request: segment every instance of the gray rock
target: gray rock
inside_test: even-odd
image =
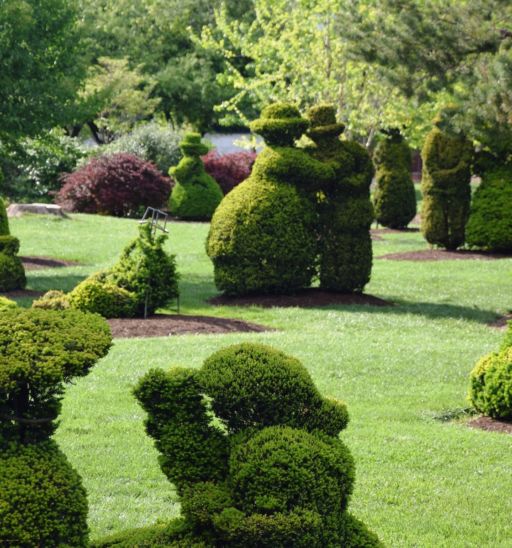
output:
[[[53,204],[38,203],[28,204],[19,204],[13,203],[7,209],[7,213],[8,217],[20,217],[26,214],[53,215],[64,218],[69,218],[60,206]]]

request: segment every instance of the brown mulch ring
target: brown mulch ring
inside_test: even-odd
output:
[[[500,329],[503,329],[507,327],[509,321],[512,321],[512,312],[510,312],[488,324],[491,328],[492,327]]]
[[[500,254],[481,251],[460,250],[452,251],[441,249],[426,249],[415,251],[394,253],[378,256],[379,259],[397,260],[422,261],[462,260],[469,260],[473,259],[484,260],[488,260],[512,258],[512,254]]]
[[[69,261],[52,258],[48,257],[32,256],[21,256],[20,258],[22,261],[23,265],[26,270],[33,270],[51,268],[65,267],[70,266],[76,266],[80,264],[74,261]]]
[[[243,296],[230,296],[220,295],[209,299],[210,303],[216,305],[239,306],[258,306],[266,308],[279,307],[320,307],[332,305],[352,305],[393,306],[393,303],[368,294],[346,294],[322,290],[318,288],[309,288],[292,295],[262,295],[258,294]]]
[[[419,232],[419,228],[415,227],[409,227],[401,229],[397,229],[381,227],[382,228],[372,228],[371,231],[372,235],[375,234],[380,234],[391,233],[395,234],[406,233],[415,233]]]
[[[151,337],[158,337],[185,334],[214,334],[238,332],[257,332],[272,331],[272,329],[258,324],[227,318],[173,314],[175,315],[157,314],[151,316],[146,319],[138,318],[108,319],[108,321],[114,338]]]
[[[467,423],[468,427],[481,429],[486,431],[499,432],[505,433],[512,434],[512,421],[509,421],[493,419],[489,417],[482,416],[471,420]]]
[[[31,298],[38,298],[42,296],[45,292],[26,289],[24,290],[17,290],[1,293],[0,294],[1,296],[9,298],[9,299],[22,298],[26,297]]]

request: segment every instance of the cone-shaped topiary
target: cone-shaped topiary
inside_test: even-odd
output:
[[[219,185],[211,176],[207,174],[200,156],[208,153],[208,148],[201,141],[200,135],[195,133],[188,133],[180,145],[183,155],[178,165],[170,168],[169,173],[176,181],[169,200],[169,209],[172,214],[184,219],[195,220],[209,220],[223,197],[223,193]]]
[[[422,151],[423,169],[421,186],[423,197],[421,216],[421,231],[426,240],[431,244],[454,250],[465,242],[465,229],[468,218],[471,198],[471,166],[473,154],[472,144],[462,135],[454,131],[451,127],[450,120],[453,110],[447,107],[434,120],[435,126],[427,136]]]
[[[111,343],[111,334],[107,323],[101,317],[74,311],[59,312],[44,310],[14,308],[1,311],[0,317],[0,546],[88,546],[88,529],[86,521],[87,507],[86,495],[79,476],[69,464],[55,443],[48,439],[57,427],[56,420],[60,411],[64,385],[75,377],[85,376],[96,361],[107,353]]]
[[[398,229],[406,228],[416,214],[416,194],[410,172],[411,168],[411,152],[399,130],[394,128],[389,130],[384,130],[385,138],[379,142],[374,152],[373,159],[376,169],[376,187],[373,197],[376,221],[383,226]]]
[[[467,236],[466,238],[468,245],[493,251],[501,251],[508,252],[512,251],[512,162],[502,164],[489,158],[487,162],[479,161],[476,171],[482,176],[482,182],[475,192],[471,206],[470,214],[466,230]]]
[[[135,540],[142,545],[224,547],[308,547],[341,546],[352,548],[381,546],[379,540],[346,511],[354,481],[354,464],[350,452],[338,436],[347,423],[346,408],[342,403],[322,398],[305,368],[297,360],[270,347],[256,344],[242,344],[223,349],[210,356],[199,370],[174,368],[169,373],[153,369],[141,379],[135,389],[135,395],[147,413],[146,428],[161,453],[160,463],[165,474],[175,483],[181,498],[183,518],[176,520],[166,529],[130,532],[97,546],[131,546]]]
[[[7,235],[0,235],[0,291],[3,292],[25,288],[26,282],[26,278],[24,268],[21,260],[17,255],[19,248],[19,240],[13,236]]]
[[[320,287],[331,290],[345,292],[361,292],[370,278],[372,263],[372,246],[370,234],[370,228],[373,217],[373,210],[369,195],[369,189],[374,172],[372,162],[364,147],[355,142],[339,140],[339,135],[343,132],[344,126],[336,123],[334,106],[329,105],[319,105],[310,109],[308,115],[312,126],[307,135],[315,142],[315,147],[309,150],[312,156],[330,166],[334,169],[334,176],[325,184],[320,184],[315,188],[319,191],[317,205],[319,216],[318,234],[320,259],[319,264]]]
[[[305,152],[294,147],[294,140],[299,138],[308,124],[294,106],[278,103],[265,108],[260,118],[251,124],[251,129],[264,137],[267,146],[257,157],[250,177],[226,195],[213,216],[207,243],[207,252],[214,265],[215,282],[218,289],[228,294],[260,293],[289,293],[309,285],[314,274],[317,249],[316,227],[317,217],[314,204],[307,194],[312,181],[325,182],[333,177],[332,168],[312,158]]]

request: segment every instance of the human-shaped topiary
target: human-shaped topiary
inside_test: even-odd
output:
[[[180,145],[183,156],[177,166],[170,168],[169,173],[176,181],[169,200],[169,209],[172,214],[184,219],[195,220],[210,220],[213,214],[223,197],[223,193],[219,185],[211,176],[206,173],[201,156],[208,152],[208,147],[202,143],[200,135],[195,133],[188,133]]]
[[[0,317],[0,546],[67,546],[80,547],[88,545],[87,508],[86,494],[79,477],[51,437],[56,428],[65,384],[76,377],[85,376],[96,361],[107,353],[111,343],[111,336],[108,325],[101,317],[74,311],[60,312],[15,308],[1,311]]]
[[[167,372],[153,369],[141,379],[135,389],[135,395],[148,414],[146,429],[161,453],[160,462],[163,471],[175,485],[180,496],[183,516],[166,530],[150,530],[146,538],[139,532],[128,533],[109,545],[130,546],[130,536],[164,546],[287,547],[306,547],[343,546],[348,548],[382,546],[377,538],[346,511],[354,481],[354,464],[350,452],[338,436],[347,425],[348,415],[344,404],[321,396],[307,371],[298,360],[272,348],[256,344],[240,344],[223,349],[210,356],[199,370],[175,368]]]
[[[416,215],[416,194],[410,172],[411,168],[411,152],[399,129],[393,128],[381,131],[387,136],[377,144],[374,152],[373,159],[376,169],[376,187],[373,196],[373,200],[376,221],[383,226],[396,229],[405,229]]]
[[[451,119],[455,112],[454,107],[447,107],[441,111],[434,121],[435,126],[427,136],[422,151],[423,169],[421,187],[423,198],[421,213],[421,231],[426,240],[431,244],[440,246],[452,251],[465,242],[465,229],[468,218],[471,198],[471,166],[473,154],[473,147],[463,134],[456,131],[452,126]]]
[[[307,111],[311,126],[307,134],[316,146],[309,149],[313,157],[332,167],[335,175],[325,184],[320,184],[317,204],[319,215],[319,274],[321,287],[330,290],[345,292],[361,292],[370,278],[372,263],[372,247],[370,228],[373,217],[373,210],[369,195],[369,189],[374,172],[371,160],[366,150],[357,143],[339,139],[339,135],[344,131],[344,125],[336,123],[334,106],[328,105],[318,105]]]
[[[282,102],[265,107],[260,118],[251,123],[251,130],[263,137],[267,146],[257,157],[250,176],[226,195],[214,214],[207,240],[207,252],[214,265],[215,282],[218,289],[228,294],[267,293],[290,293],[309,285],[314,274],[317,251],[317,216],[314,203],[310,197],[312,182],[320,184],[333,178],[333,171],[329,166],[310,157],[305,151],[294,147],[294,141],[300,137],[308,126],[308,122],[301,117],[297,108]]]

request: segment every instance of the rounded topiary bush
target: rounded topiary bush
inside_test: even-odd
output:
[[[19,289],[25,288],[26,284],[26,278],[24,268],[21,260],[17,255],[19,248],[19,240],[12,236],[3,234],[0,238],[0,291],[4,292]]]
[[[411,152],[399,130],[392,130],[385,131],[387,137],[380,141],[375,149],[373,158],[376,168],[376,186],[373,198],[376,221],[383,226],[398,229],[406,228],[416,215],[416,194],[410,172],[411,166]]]
[[[200,156],[205,154],[209,149],[202,142],[199,134],[191,133],[186,135],[181,145],[184,157],[177,166],[170,169],[169,173],[176,181],[169,200],[169,209],[172,214],[184,219],[193,220],[209,220],[223,197],[222,190],[216,181],[206,172]]]
[[[170,179],[158,171],[154,165],[131,154],[120,153],[93,158],[85,165],[74,172],[63,177],[64,184],[57,197],[57,202],[66,209],[71,211],[119,216],[132,216],[141,214],[148,206],[160,208],[165,204],[171,189]]]
[[[470,399],[475,408],[485,415],[498,419],[512,419],[512,345],[497,353],[492,353],[480,359],[471,373],[470,378]]]
[[[9,444],[0,451],[0,546],[64,546],[83,547],[88,546],[87,505],[86,493],[79,476],[53,441],[49,440],[35,445]]]

